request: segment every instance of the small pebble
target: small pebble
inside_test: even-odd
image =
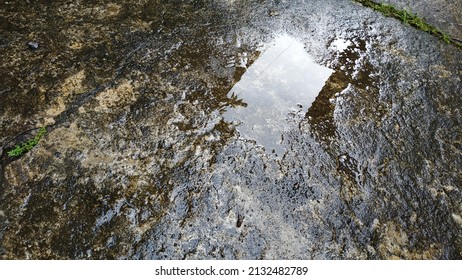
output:
[[[271,16],[272,17],[280,15],[279,14],[279,12],[272,10],[271,9],[268,13],[270,17]]]
[[[38,42],[30,41],[32,42],[28,42],[27,45],[29,48],[30,49],[32,50],[36,50],[40,47],[39,46]]]

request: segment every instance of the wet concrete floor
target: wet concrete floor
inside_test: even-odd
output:
[[[231,1],[76,1],[57,1],[8,1],[0,6],[0,72],[0,258],[5,259],[439,259],[462,259],[462,181],[461,132],[462,52],[455,47],[351,1]],[[47,126],[47,132],[37,146],[20,157],[10,157],[6,153]],[[446,9],[446,14],[457,16],[457,10]]]

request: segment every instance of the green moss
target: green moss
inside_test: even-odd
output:
[[[16,147],[11,150],[7,152],[8,156],[13,157],[17,157],[22,155],[29,151],[34,147],[35,147],[46,132],[46,128],[44,127],[40,129],[39,130],[37,134],[36,134],[34,138],[28,140],[20,144],[15,146]]]
[[[439,30],[435,27],[427,23],[421,18],[414,14],[405,10],[398,9],[393,6],[385,4],[377,3],[373,1],[367,0],[353,0],[359,3],[366,7],[371,8],[379,12],[388,17],[392,17],[398,19],[404,23],[414,27],[418,29],[431,34],[439,38],[446,43],[454,45],[457,47],[462,49],[462,45],[459,40],[457,40],[449,35]]]

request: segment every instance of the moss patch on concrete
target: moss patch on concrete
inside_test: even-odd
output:
[[[37,134],[36,134],[34,138],[28,140],[20,144],[15,146],[12,150],[8,151],[8,156],[13,157],[17,157],[22,155],[29,151],[37,145],[40,140],[46,132],[46,128],[44,127],[40,129],[39,130]]]
[[[462,41],[452,37],[448,34],[441,31],[435,27],[429,24],[422,18],[410,12],[405,10],[401,10],[391,5],[379,3],[369,0],[353,0],[359,3],[366,7],[371,8],[379,12],[388,17],[392,17],[397,19],[404,23],[412,26],[418,29],[431,34],[439,38],[445,42],[445,43],[454,45],[462,50]]]

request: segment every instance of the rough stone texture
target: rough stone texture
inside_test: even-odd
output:
[[[0,256],[4,259],[99,259],[104,258],[135,259],[461,259],[462,183],[461,131],[462,51],[429,35],[349,1],[147,1],[67,1],[11,1],[0,7],[0,63],[0,143]],[[244,52],[250,55],[249,65],[258,58],[260,45],[280,33],[288,33],[302,41],[316,61],[335,70],[306,114],[297,111],[287,117],[287,131],[283,143],[288,150],[282,158],[270,155],[252,140],[240,138],[235,126],[223,120],[221,112],[241,103],[226,94],[243,73],[237,62]],[[34,134],[35,129],[46,125],[48,132],[34,149],[20,158],[9,158],[5,151]],[[336,38],[350,41],[352,45],[340,53],[331,45]],[[32,41],[39,43],[38,49],[30,49],[27,44]],[[445,14],[458,13],[450,8]]]

